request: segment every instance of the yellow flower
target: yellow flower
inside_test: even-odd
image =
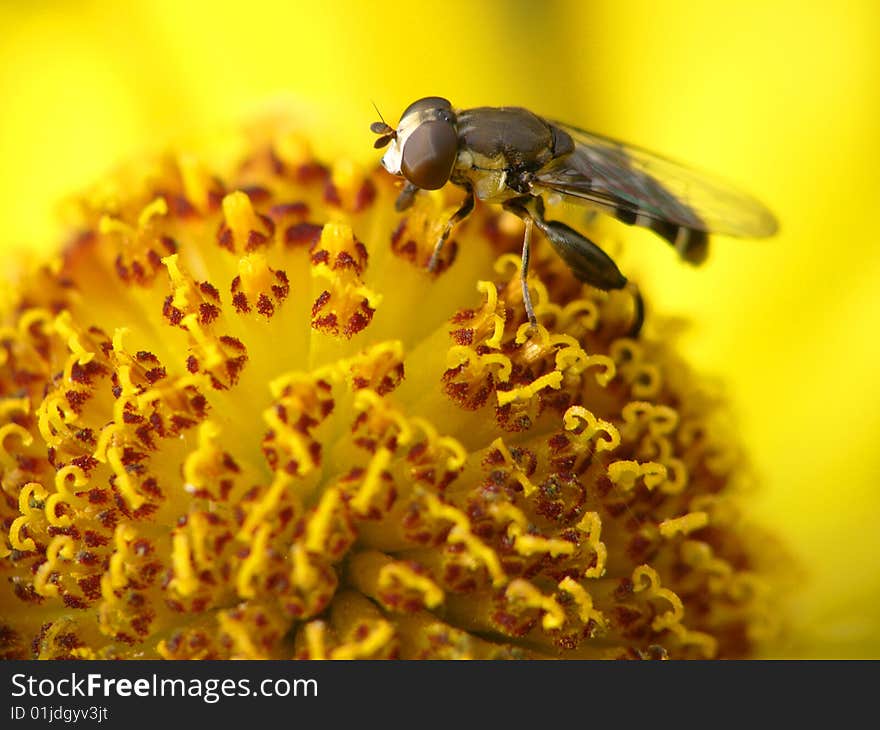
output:
[[[395,182],[382,171],[317,160],[301,137],[270,125],[247,132],[237,154],[183,155],[144,161],[84,197],[78,225],[58,260],[21,280],[0,329],[0,521],[0,651],[6,657],[241,658],[733,657],[750,655],[778,624],[780,608],[771,604],[773,543],[740,519],[731,497],[747,474],[735,444],[719,425],[723,402],[678,359],[662,332],[630,340],[631,301],[626,293],[602,293],[580,285],[539,239],[531,268],[538,329],[525,320],[518,271],[521,224],[486,206],[455,232],[436,275],[424,269],[437,234],[456,205],[454,190],[422,195],[406,215],[394,213]]]

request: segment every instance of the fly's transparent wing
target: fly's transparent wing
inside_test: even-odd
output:
[[[697,231],[743,237],[765,237],[776,233],[778,225],[772,213],[758,201],[727,183],[642,149],[556,122],[550,122],[570,134],[575,143],[574,151],[553,161],[537,172],[532,186],[535,190],[569,196],[598,205],[628,223],[651,226],[651,222],[668,223]]]

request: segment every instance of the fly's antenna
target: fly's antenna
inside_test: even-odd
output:
[[[393,139],[396,139],[397,134],[396,130],[386,123],[375,102],[371,100],[373,106],[381,121],[372,123],[370,128],[373,133],[380,135],[374,144],[374,148],[380,148],[385,146],[390,143]]]
[[[376,112],[379,117],[382,124],[385,124],[386,128],[388,126],[385,122],[384,118],[374,100],[371,100],[371,104],[372,104]]]

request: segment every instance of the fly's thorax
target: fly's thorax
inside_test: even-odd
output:
[[[478,199],[492,203],[499,203],[517,195],[507,186],[507,160],[500,155],[490,157],[461,146],[458,153],[456,164],[451,177],[451,181],[456,184],[470,187]]]
[[[527,110],[519,107],[503,107],[497,108],[481,107],[460,111],[458,117],[458,128],[461,145],[477,154],[490,158],[503,158],[506,165],[536,169],[553,158],[554,138],[551,126],[547,121]]]

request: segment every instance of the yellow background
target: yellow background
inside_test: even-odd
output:
[[[723,378],[763,488],[751,500],[755,516],[781,533],[807,568],[795,615],[795,641],[780,654],[819,657],[880,657],[880,529],[880,379],[875,375],[878,358],[880,257],[875,222],[880,190],[880,2],[829,3],[822,10],[801,2],[668,2],[515,2],[380,3],[208,2],[53,2],[0,2],[0,246],[4,250],[47,250],[55,241],[53,211],[59,199],[99,177],[115,163],[169,140],[233,121],[274,99],[289,98],[323,141],[321,148],[375,161],[367,125],[374,120],[373,100],[393,124],[406,104],[424,94],[446,95],[458,106],[514,104],[666,153],[736,180],[769,204],[781,219],[782,233],[770,242],[717,240],[707,266],[697,271],[681,266],[668,247],[639,231],[624,234],[632,241],[621,264],[645,288],[654,313],[687,315],[694,323],[681,343],[700,370]]]

